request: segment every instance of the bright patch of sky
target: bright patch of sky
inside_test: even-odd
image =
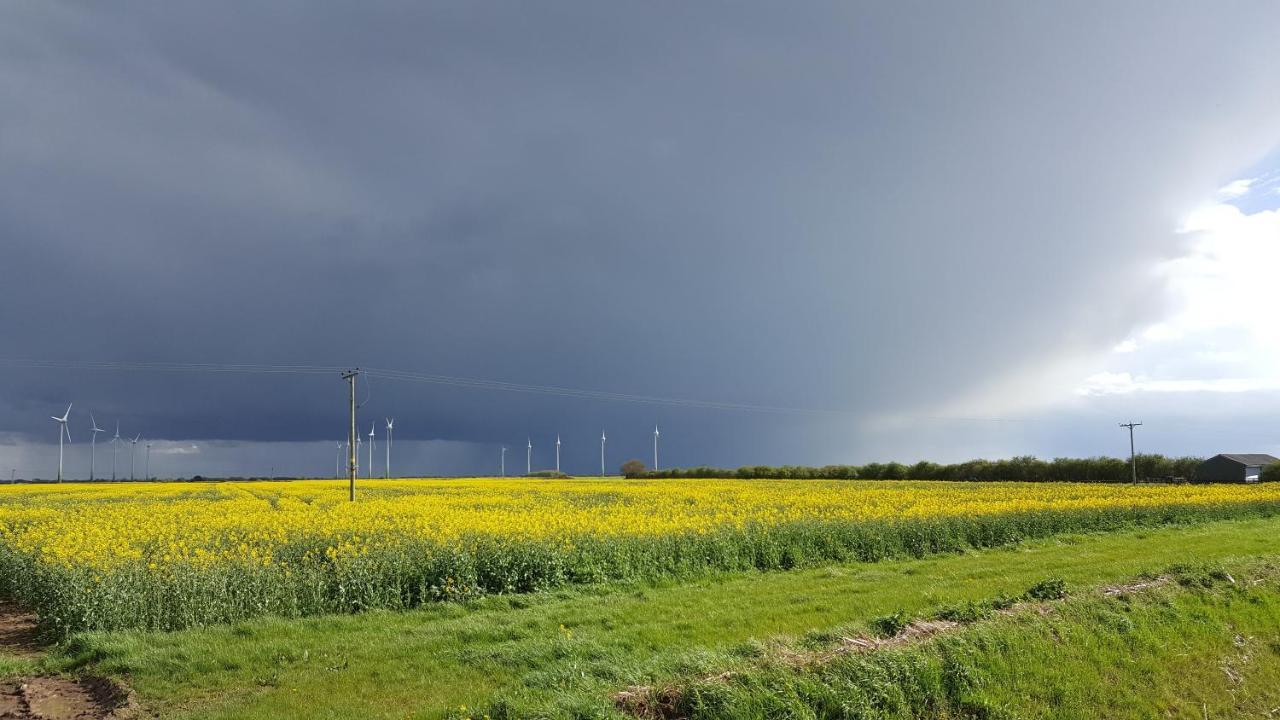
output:
[[[1280,390],[1280,324],[1273,276],[1280,268],[1280,151],[1243,176],[1225,183],[1207,203],[1189,213],[1176,231],[1187,241],[1187,253],[1155,268],[1170,297],[1170,313],[1162,321],[1139,329],[1112,349],[1102,368],[1085,379],[1075,390],[1077,395],[1090,396],[1143,393],[1239,393]]]

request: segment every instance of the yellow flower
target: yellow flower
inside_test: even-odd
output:
[[[346,481],[317,480],[286,483],[0,485],[0,561],[19,576],[46,576],[22,570],[40,567],[66,571],[96,589],[125,576],[171,583],[217,571],[259,576],[267,582],[341,572],[357,583],[367,567],[431,547],[465,550],[486,543],[512,549],[531,543],[569,558],[604,543],[630,538],[695,537],[728,529],[766,528],[813,520],[842,524],[1088,510],[1223,506],[1260,502],[1280,503],[1280,484],[1148,486],[1091,484],[747,480],[640,480],[594,479],[531,481],[521,479],[465,478],[365,482],[357,503],[346,502]],[[477,591],[471,577],[454,576],[438,582],[451,598]]]

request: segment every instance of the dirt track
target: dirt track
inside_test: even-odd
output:
[[[18,679],[0,680],[0,720],[107,720],[126,717],[132,706],[128,692],[112,681],[101,678],[45,675]],[[35,616],[9,603],[0,603],[0,654],[21,659],[37,660],[44,654],[44,647],[39,643]]]

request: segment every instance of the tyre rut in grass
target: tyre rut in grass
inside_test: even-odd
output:
[[[0,720],[123,720],[136,714],[131,693],[113,681],[99,677],[67,677],[52,675],[39,676],[0,680]],[[37,661],[44,655],[44,646],[40,643],[35,616],[10,603],[0,603],[0,653],[25,660]]]

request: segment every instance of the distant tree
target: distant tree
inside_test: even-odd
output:
[[[925,480],[933,480],[942,479],[942,466],[928,461],[919,461],[910,467],[907,474],[910,479]]]
[[[571,476],[564,472],[553,470],[538,470],[525,475],[524,477],[533,478],[566,479],[570,478]]]
[[[1266,482],[1280,482],[1280,463],[1274,463],[1269,465],[1264,466],[1260,478],[1261,481]]]
[[[884,465],[881,476],[882,479],[893,480],[908,479],[908,468],[904,464],[897,462],[891,462]]]
[[[628,478],[632,478],[642,476],[646,471],[646,465],[640,460],[634,458],[623,463],[620,468],[623,475]]]
[[[945,465],[922,461],[909,466],[901,463],[870,463],[864,466],[743,466],[734,470],[710,467],[670,468],[646,472],[642,463],[637,462],[638,473],[629,477],[710,478],[759,478],[899,480],[904,479],[970,481],[1080,482],[1128,483],[1131,479],[1129,458],[1096,457],[1090,458],[1056,458],[1049,462],[1029,455],[991,461],[979,459]],[[1174,458],[1157,455],[1138,455],[1139,478],[1193,480],[1201,459],[1193,457]],[[1263,481],[1280,480],[1280,462],[1264,470]]]

